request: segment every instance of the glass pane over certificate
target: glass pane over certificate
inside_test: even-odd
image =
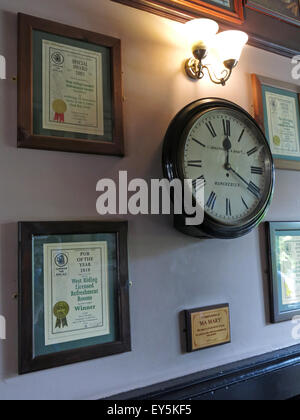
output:
[[[38,31],[33,31],[34,67],[34,133],[38,135],[105,141],[112,141],[113,119],[111,92],[111,60],[109,48]]]
[[[233,9],[233,0],[208,0],[207,3],[209,3],[224,7],[225,8]]]
[[[300,160],[300,115],[298,94],[293,92],[268,86],[263,86],[263,95],[265,114],[265,120],[266,134],[270,144],[273,155],[276,158],[291,160]]]
[[[114,305],[116,277],[116,239],[114,234],[96,234],[88,235],[36,236],[33,240],[33,275],[34,297],[34,326],[35,350],[37,355],[41,355],[86,346],[115,341],[115,310]]]
[[[300,239],[299,232],[295,232],[296,236],[289,232],[287,233],[280,233],[276,238],[277,271],[279,283],[278,286],[279,308],[280,312],[284,312],[294,310],[300,308]]]
[[[43,58],[42,63],[43,85],[43,129],[47,129],[58,130],[75,133],[93,134],[97,136],[104,135],[103,91],[102,86],[102,53],[91,51],[46,40],[43,40],[42,45]]]

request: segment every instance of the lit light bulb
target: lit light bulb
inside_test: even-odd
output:
[[[245,45],[248,41],[248,36],[245,32],[233,30],[228,30],[230,31],[225,31],[220,33],[215,37],[216,45],[220,59],[223,63],[229,60],[233,60],[237,62],[239,61],[242,51]]]
[[[193,51],[199,49],[207,49],[213,39],[217,33],[219,29],[218,23],[212,20],[208,19],[195,19],[185,24],[185,30],[188,41]]]

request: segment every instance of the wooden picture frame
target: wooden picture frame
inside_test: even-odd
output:
[[[300,261],[300,254],[298,257],[297,244],[300,245],[300,222],[265,222],[267,241],[267,247],[269,267],[269,281],[270,303],[270,314],[272,323],[277,323],[292,320],[294,316],[300,316],[300,293],[296,287],[289,295],[289,281],[294,288],[297,281],[292,277],[297,275],[294,271],[293,276],[283,275],[282,268],[285,260],[291,260],[291,266],[284,266],[287,273],[289,270],[293,273],[293,269]]]
[[[228,0],[230,3],[230,7],[223,6],[219,4],[219,0],[203,0],[177,0],[179,1],[171,0],[112,0],[112,1],[140,9],[146,11],[174,20],[185,22],[195,17],[204,16],[213,18],[218,20],[220,19],[224,21],[234,23],[238,25],[242,24],[244,20],[244,15],[243,0]]]
[[[278,1],[282,1],[282,10],[272,9],[272,5],[274,8],[274,0],[266,0],[271,4],[262,4],[255,0],[247,0],[247,8],[257,11],[263,14],[283,21],[300,27],[300,4],[298,0],[291,0],[289,4],[286,1],[285,5],[286,14],[284,8],[284,2],[281,0]],[[295,13],[292,11],[295,10]],[[293,6],[292,1],[294,4]]]
[[[274,159],[275,167],[279,169],[300,170],[300,86],[272,79],[254,74],[251,75],[253,93],[254,109],[255,118],[265,133],[270,144]],[[295,103],[294,108],[294,119],[297,119],[294,123],[295,139],[295,147],[289,152],[281,145],[276,144],[276,136],[280,140],[281,135],[279,136],[271,126],[270,113],[267,102],[267,95],[273,95],[278,97],[278,101],[282,98],[286,97],[287,101],[291,102],[289,106],[293,107],[293,102]],[[288,136],[294,127],[289,127]]]
[[[291,58],[300,54],[299,35],[299,31],[297,26],[286,20],[284,21],[273,15],[263,13],[259,10],[254,9],[248,5],[248,0],[239,0],[235,2],[235,11],[234,15],[226,13],[226,11],[216,7],[212,7],[208,0],[206,1],[199,0],[195,1],[173,0],[112,0],[112,1],[146,11],[170,19],[183,23],[196,18],[209,17],[219,22],[221,30],[235,29],[245,31],[249,36],[249,45]]]
[[[231,329],[229,304],[221,304],[201,308],[197,308],[189,310],[185,310],[183,313],[185,320],[186,342],[186,350],[188,353],[231,343]]]
[[[127,240],[128,222],[20,222],[19,227],[19,373],[22,374],[121,353],[131,351]]]
[[[19,13],[18,18],[18,147],[25,148],[81,153],[124,156],[124,148],[121,67],[121,40],[107,36]],[[50,56],[50,51],[55,52]]]

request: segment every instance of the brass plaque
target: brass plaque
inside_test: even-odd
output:
[[[187,337],[187,351],[190,352],[223,344],[230,343],[231,339],[230,326],[230,320],[229,305],[227,304],[186,311]]]

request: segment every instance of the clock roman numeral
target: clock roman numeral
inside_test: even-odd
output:
[[[230,216],[232,215],[231,210],[231,204],[230,199],[226,198],[226,216]]]
[[[259,167],[252,166],[251,169],[251,173],[254,174],[262,175],[263,173],[263,168]]]
[[[258,147],[254,147],[254,148],[248,151],[247,154],[249,156],[250,156],[258,151]]]
[[[203,147],[206,147],[206,145],[205,145],[198,140],[194,138],[192,138],[192,140]]]
[[[230,137],[231,135],[231,124],[229,120],[224,120],[223,118],[223,125],[224,131],[224,135]]]
[[[242,196],[241,199],[246,209],[248,210],[249,208],[244,199],[243,198]]]
[[[245,129],[242,130],[244,131],[242,131],[240,136],[238,140],[238,142],[240,142],[245,132]]]
[[[206,204],[206,206],[212,210],[213,210],[215,205],[217,196],[216,196],[215,192],[212,191]]]
[[[261,191],[259,187],[258,187],[251,181],[248,186],[248,190],[254,195],[258,198],[260,198],[260,195]]]
[[[206,183],[206,181],[204,175],[201,175],[201,176],[193,180],[192,184],[193,188],[195,191],[196,192],[200,189],[204,187]]]
[[[217,137],[217,135],[213,126],[211,122],[207,122],[209,123],[206,123],[206,125],[209,131],[213,138]]]
[[[191,167],[195,167],[202,168],[202,161],[200,160],[190,160],[192,161],[188,161],[188,166]]]

